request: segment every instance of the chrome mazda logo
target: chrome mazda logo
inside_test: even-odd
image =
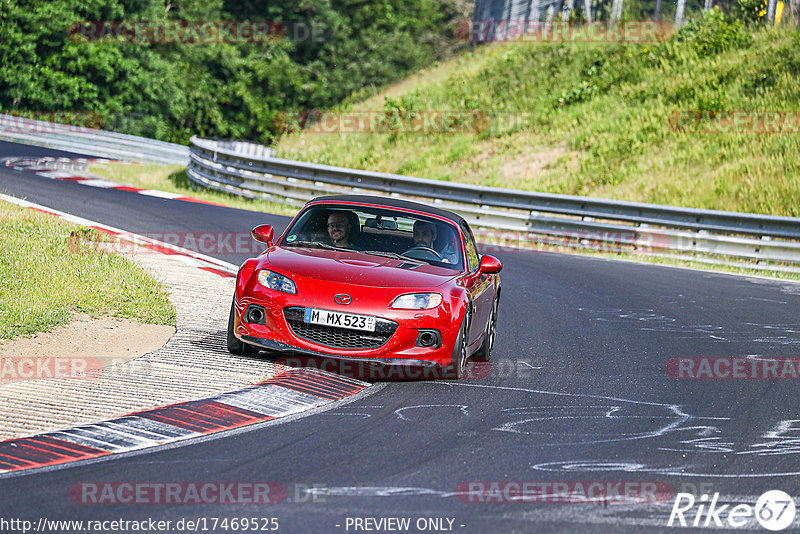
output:
[[[334,301],[339,304],[343,305],[347,305],[351,302],[351,298],[350,295],[344,294],[338,294],[334,296]]]

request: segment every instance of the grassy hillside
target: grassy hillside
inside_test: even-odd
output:
[[[674,113],[699,109],[715,113],[730,111],[797,111],[800,107],[800,34],[787,28],[771,29],[748,27],[713,10],[709,15],[682,28],[678,33],[659,42],[644,44],[551,43],[508,43],[485,46],[417,74],[378,95],[350,105],[347,109],[378,110],[390,119],[428,110],[447,110],[498,113],[505,119],[483,132],[466,134],[358,133],[338,134],[298,133],[284,136],[276,146],[280,157],[454,181],[522,189],[716,209],[800,216],[800,121],[794,118],[794,134],[675,132]]]

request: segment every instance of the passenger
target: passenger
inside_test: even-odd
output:
[[[439,239],[436,250],[442,257],[444,263],[456,264],[460,264],[460,253],[461,249],[458,237],[458,233],[452,228],[446,225],[442,225],[441,231],[439,233],[438,231]]]

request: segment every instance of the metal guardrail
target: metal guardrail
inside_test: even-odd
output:
[[[341,193],[382,194],[420,200],[460,213],[476,228],[496,231],[491,235],[501,244],[538,242],[604,250],[609,248],[667,255],[684,253],[745,258],[749,260],[800,263],[800,218],[708,210],[524,191],[456,183],[273,158],[267,147],[245,142],[227,142],[191,137],[188,177],[199,185],[252,198],[259,197],[299,205],[316,196]],[[776,270],[797,270],[789,267],[747,264],[752,267]]]
[[[189,158],[189,147],[142,137],[83,127],[65,125],[4,114],[0,114],[0,140],[17,142],[79,153],[104,158],[145,163],[164,163],[186,165]]]

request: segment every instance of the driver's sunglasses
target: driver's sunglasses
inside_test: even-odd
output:
[[[332,229],[337,228],[342,229],[346,228],[347,224],[348,223],[328,223],[326,228]]]

